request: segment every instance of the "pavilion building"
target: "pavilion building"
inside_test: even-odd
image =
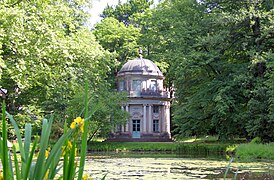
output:
[[[130,116],[126,124],[116,126],[113,130],[109,139],[109,141],[171,141],[170,124],[170,102],[171,100],[170,93],[164,89],[163,82],[164,78],[163,74],[153,62],[147,59],[143,59],[140,55],[140,57],[129,61],[123,65],[117,76],[118,90],[120,92],[128,92],[128,101],[123,104],[121,108],[126,111],[129,112]]]

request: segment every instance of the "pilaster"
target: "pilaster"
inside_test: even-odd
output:
[[[146,104],[144,104],[143,107],[143,132],[144,132],[148,131],[146,129],[147,118],[146,120],[147,115],[146,110]]]
[[[148,132],[151,133],[152,131],[152,105],[149,105],[149,111],[148,124]]]

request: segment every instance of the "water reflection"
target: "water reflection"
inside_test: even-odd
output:
[[[102,157],[107,156],[105,157],[110,157],[130,158],[128,157],[135,158],[204,158],[214,160],[227,160],[227,156],[222,154],[181,154],[173,152],[168,152],[170,151],[165,152],[149,151],[134,151],[132,152],[96,152],[90,153],[90,156],[97,157]]]
[[[86,173],[90,175],[95,179],[101,179],[107,173],[106,179],[158,179],[156,180],[167,179],[223,179],[223,174],[229,162],[223,158],[219,159],[205,158],[190,158],[174,157],[174,154],[156,154],[151,153],[149,158],[147,153],[143,154],[142,153],[132,154],[126,157],[127,154],[108,154],[92,156],[87,157]],[[270,179],[274,178],[274,171],[273,173],[274,165],[270,162],[242,163],[234,162],[227,177],[232,179],[238,168],[237,180],[243,178],[248,179]]]

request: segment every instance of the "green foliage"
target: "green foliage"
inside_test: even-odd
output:
[[[235,154],[236,149],[238,145],[231,145],[226,148],[226,153],[229,154]]]
[[[75,179],[77,176],[79,180],[82,179],[86,157],[87,145],[88,122],[88,87],[86,81],[85,92],[85,120],[79,117],[77,117],[71,125],[69,131],[67,128],[65,122],[65,132],[50,149],[49,147],[49,141],[53,120],[53,115],[49,120],[45,119],[43,120],[42,131],[40,138],[36,137],[33,143],[31,142],[32,128],[31,124],[27,123],[25,126],[24,143],[23,143],[20,130],[16,122],[10,114],[6,112],[5,103],[2,104],[2,129],[4,130],[2,134],[3,137],[0,141],[0,154],[3,170],[3,178],[6,179],[46,179],[52,179],[56,178],[61,179]],[[9,118],[15,130],[15,132],[19,145],[19,150],[20,154],[17,154],[17,150],[13,144],[13,149],[14,163],[12,163],[7,145],[7,140],[6,121],[5,114]],[[77,168],[76,152],[77,154],[76,144],[79,139],[81,140],[80,153],[80,166]],[[62,157],[65,156],[62,162],[63,172],[61,176],[59,172],[60,168],[59,167]],[[38,148],[38,139],[40,139],[39,146],[39,151],[37,159],[35,159],[35,152]],[[70,139],[73,143],[71,145]]]
[[[262,143],[262,141],[260,137],[256,137],[252,139],[250,143],[253,144],[258,144]]]
[[[274,141],[273,102],[273,1],[240,1],[235,3],[231,1],[202,1],[198,2],[194,0],[165,0],[159,5],[145,21],[148,26],[142,35],[144,46],[149,47],[149,57],[166,62],[169,68],[166,75],[169,87],[174,84],[176,91],[176,100],[174,104],[174,116],[175,134],[186,136],[217,134],[220,140],[225,141],[232,139],[236,136],[242,136],[249,140],[255,137],[260,137],[263,142]]]
[[[153,3],[153,0],[128,0],[127,2],[123,3],[122,4],[120,0],[118,4],[118,5],[114,7],[108,5],[104,10],[101,16],[101,17],[105,18],[112,17],[123,23],[127,26],[130,24],[137,26],[138,26],[139,22],[141,19],[139,18],[146,10],[150,8],[150,7]]]
[[[138,47],[137,41],[140,36],[140,29],[135,27],[132,25],[126,26],[122,23],[117,20],[117,19],[110,17],[103,19],[102,22],[98,23],[95,27],[94,33],[97,39],[104,48],[109,51],[115,53],[117,58],[118,62],[123,62],[123,63],[130,58],[132,58],[136,56]]]
[[[88,94],[89,98],[88,103],[89,111],[88,109],[88,114],[93,116],[88,134],[88,141],[92,140],[93,138],[98,136],[103,137],[108,137],[110,131],[115,124],[121,124],[125,123],[128,116],[127,112],[121,110],[121,104],[127,100],[126,94],[114,92],[110,91],[108,87],[103,86],[99,86],[95,87],[96,86],[90,85],[95,88],[90,88]],[[78,89],[78,92],[70,101],[66,112],[68,119],[72,119],[74,117],[81,116],[83,113],[82,109],[85,107],[85,102],[83,99],[83,95],[86,93],[82,89]]]
[[[10,167],[9,162],[11,162],[11,159],[8,158],[10,157],[9,155],[7,143],[7,125],[5,111],[6,113],[6,107],[5,102],[3,102],[2,107],[2,131],[3,129],[1,136],[2,136],[0,140],[0,156],[3,168],[3,179],[11,179],[12,177],[12,167]],[[0,176],[2,176],[1,173]]]
[[[243,144],[239,145],[236,149],[236,157],[241,161],[253,161],[257,159],[263,159],[274,160],[274,153],[273,151],[274,147],[274,143],[264,144],[250,143],[248,144]]]
[[[141,48],[140,42],[141,38],[141,33],[145,30],[145,25],[144,20],[150,11],[150,7],[154,2],[150,0],[130,0],[124,3],[123,4],[120,0],[117,6],[107,6],[104,10],[101,17],[105,18],[101,22],[96,25],[93,32],[102,47],[107,50],[113,53],[117,61],[111,68],[111,72],[109,74],[108,81],[112,83],[113,87],[115,87],[115,76],[118,71],[127,60],[135,58],[138,54],[138,49]]]
[[[7,90],[5,97],[1,96],[0,99],[5,99],[7,103],[7,109],[11,114],[21,116],[29,115],[29,112],[40,120],[40,117],[56,112],[56,120],[63,122],[65,115],[65,110],[69,101],[77,92],[79,87],[84,85],[84,77],[89,76],[88,81],[93,83],[96,86],[100,84],[106,84],[105,79],[110,68],[114,62],[109,52],[106,52],[95,39],[94,35],[90,31],[84,24],[87,19],[87,15],[84,10],[90,6],[90,1],[85,0],[59,1],[36,1],[32,0],[28,1],[0,1],[0,72],[0,88]]]

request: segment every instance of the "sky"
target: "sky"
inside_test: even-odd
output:
[[[106,4],[111,5],[116,5],[118,4],[118,0],[93,0],[93,6],[91,10],[89,11],[91,15],[90,23],[91,25],[92,26],[101,20],[102,19],[98,16],[103,12],[104,8],[108,5]],[[121,0],[122,3],[127,1],[125,0]]]

